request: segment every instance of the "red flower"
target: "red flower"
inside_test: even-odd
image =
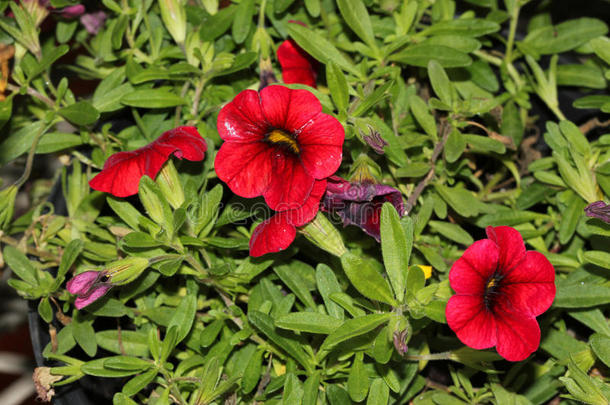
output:
[[[235,194],[249,198],[262,195],[272,210],[281,211],[300,208],[306,201],[312,192],[315,180],[321,180],[333,174],[341,164],[344,133],[342,125],[332,116],[322,113],[321,104],[313,94],[306,90],[294,90],[278,85],[273,85],[265,88],[258,93],[252,90],[244,90],[220,111],[217,125],[220,136],[224,141],[216,156],[215,169],[218,177],[228,185]]]
[[[446,316],[449,326],[463,343],[475,349],[483,349],[496,346],[499,355],[510,361],[522,361],[538,348],[540,340],[540,330],[536,318],[550,307],[555,296],[554,269],[545,256],[538,252],[525,250],[523,239],[516,229],[506,226],[486,228],[488,239],[479,240],[469,247],[451,268],[449,278],[451,286],[456,292],[450,299],[446,307]]]
[[[284,83],[288,84],[295,83],[303,84],[316,88],[316,83],[318,62],[314,59],[305,51],[292,39],[288,39],[279,46],[277,52],[277,57],[282,70],[282,75]]]
[[[126,197],[137,193],[141,177],[146,175],[154,179],[163,165],[172,154],[180,159],[184,158],[191,161],[199,161],[203,159],[207,146],[205,141],[200,135],[195,127],[182,126],[163,133],[158,139],[143,147],[133,151],[119,152],[111,155],[105,163],[103,170],[94,177],[89,183],[92,188],[101,191],[110,193],[118,197]]]
[[[310,194],[307,200],[300,208],[296,209],[283,211],[266,220],[257,226],[254,231],[250,243],[250,256],[257,257],[268,253],[277,252],[286,249],[293,241],[296,236],[296,227],[301,226],[311,221],[316,215],[319,209],[319,202],[326,189],[326,179],[316,181]]]

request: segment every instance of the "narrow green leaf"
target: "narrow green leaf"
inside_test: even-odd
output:
[[[330,295],[334,293],[338,293],[342,292],[340,285],[332,269],[323,263],[319,263],[316,269],[316,282],[318,290],[323,300],[328,314],[338,319],[342,320],[344,317],[344,310],[338,305],[330,299]]]
[[[580,18],[569,20],[555,26],[550,25],[533,30],[528,34],[524,40],[525,45],[534,49],[540,54],[555,54],[571,50],[583,44],[592,39],[606,34],[608,30],[607,25],[599,19],[591,18]]]
[[[452,86],[450,81],[445,71],[441,65],[435,60],[431,60],[428,64],[428,73],[430,81],[434,91],[441,101],[450,106],[452,106],[453,102],[452,91]]]
[[[59,114],[71,122],[78,125],[87,125],[96,122],[100,115],[99,111],[96,110],[89,102],[85,101],[80,101],[62,108],[59,110]]]
[[[369,332],[386,322],[391,315],[388,312],[383,314],[371,314],[347,320],[331,334],[326,338],[320,348],[320,352],[326,350],[330,350],[338,344],[355,337]]]
[[[431,60],[437,60],[440,65],[446,68],[467,66],[472,63],[472,59],[465,53],[455,49],[440,45],[417,44],[409,46],[404,50],[390,56],[389,60],[420,67],[426,67]]]
[[[463,229],[459,225],[447,222],[437,221],[429,221],[429,224],[432,229],[433,230],[442,236],[461,244],[467,246],[471,245],[474,241],[470,234]]]
[[[387,201],[382,207],[380,218],[380,224],[381,246],[383,259],[387,274],[394,291],[394,295],[399,302],[404,295],[406,278],[405,277],[409,262],[407,237],[404,229],[401,224],[399,216],[394,206]]]
[[[370,391],[367,400],[366,405],[387,405],[389,398],[389,388],[382,378],[375,378],[371,384]]]
[[[486,19],[470,18],[461,18],[459,19],[455,19],[437,22],[424,30],[419,34],[424,35],[445,35],[443,34],[470,36],[475,37],[499,31],[500,27],[498,23]]]
[[[362,402],[366,397],[369,390],[369,377],[363,365],[363,355],[361,351],[356,354],[348,375],[347,384],[347,390],[352,400],[356,402]]]
[[[560,284],[558,285],[555,299],[553,303],[553,307],[564,308],[583,308],[596,306],[610,303],[610,287],[582,282],[584,283],[564,284]]]
[[[1,135],[2,140],[0,142],[0,165],[3,165],[20,156],[29,150],[31,147],[37,134],[38,133],[44,130],[45,124],[41,121],[35,121],[27,125],[17,131],[10,134]]]
[[[236,43],[240,44],[244,42],[250,31],[252,24],[252,20],[255,10],[255,0],[243,0],[238,4],[232,26],[232,35]]]
[[[315,309],[316,307],[315,303],[311,294],[307,288],[302,276],[298,271],[295,271],[295,266],[303,265],[307,266],[303,263],[293,262],[291,266],[287,264],[276,266],[273,269],[278,276],[302,302],[310,308]]]
[[[347,251],[341,258],[341,262],[346,275],[354,287],[364,296],[371,299],[387,303],[391,305],[396,305],[397,303],[393,296],[391,288],[381,274],[370,266],[367,262],[351,253]]]
[[[607,269],[610,269],[610,253],[604,251],[590,250],[584,253],[584,259],[588,262]]]
[[[418,95],[414,95],[409,98],[409,105],[412,113],[416,120],[419,124],[429,136],[436,140],[438,136],[437,131],[436,123],[434,118],[430,112],[428,106]]]
[[[162,108],[173,107],[187,103],[183,98],[170,91],[161,89],[140,89],[124,95],[120,100],[122,104],[134,107],[151,108]]]
[[[610,336],[607,336],[597,333],[591,336],[590,341],[591,346],[595,354],[606,366],[610,367]]]
[[[331,334],[340,324],[336,318],[331,316],[314,312],[294,312],[280,317],[275,321],[275,325],[279,328],[312,333],[321,334]]]
[[[339,111],[344,111],[347,109],[349,102],[349,93],[348,84],[345,75],[334,62],[329,62],[326,66],[326,74],[328,86],[334,103],[338,110]]]
[[[369,15],[365,6],[362,0],[336,0],[341,14],[348,25],[364,43],[375,49],[377,46],[375,42],[374,35]]]
[[[179,304],[176,308],[173,316],[168,326],[168,330],[173,326],[177,326],[177,343],[181,342],[189,333],[193,324],[197,307],[197,296],[189,294],[182,298]]]
[[[558,234],[560,243],[564,245],[567,244],[572,237],[581,218],[584,217],[584,209],[587,204],[584,200],[569,189],[569,196],[566,203],[568,205],[562,213],[562,219],[559,226],[559,234]]]
[[[13,272],[14,273],[27,283],[33,286],[38,286],[39,280],[38,271],[26,256],[20,251],[13,246],[7,245],[3,251],[3,255],[6,262]]]

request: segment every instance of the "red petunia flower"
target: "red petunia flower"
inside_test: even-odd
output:
[[[526,251],[522,237],[514,228],[506,226],[486,228],[488,239],[479,240],[469,247],[451,268],[449,276],[450,283],[456,294],[451,297],[446,307],[446,316],[449,326],[464,344],[475,349],[483,349],[495,346],[499,355],[510,361],[520,361],[525,359],[538,348],[540,340],[540,330],[536,318],[550,307],[555,296],[555,275],[553,267],[543,254],[533,251]]]
[[[90,180],[89,184],[93,189],[109,193],[118,197],[126,197],[137,193],[141,177],[146,175],[154,179],[164,164],[172,154],[180,159],[184,158],[191,161],[199,161],[203,159],[207,148],[206,143],[195,127],[182,126],[163,133],[159,138],[147,145],[136,150],[115,153],[108,158],[104,165],[103,170]]]
[[[254,231],[250,241],[250,255],[254,257],[261,256],[268,253],[277,252],[285,249],[292,243],[296,236],[296,227],[304,225],[312,220],[316,215],[319,209],[320,200],[326,189],[326,179],[316,181],[310,194],[307,200],[300,208],[296,209],[283,211],[266,220],[257,226]]]
[[[368,182],[350,182],[337,176],[333,176],[328,179],[328,186],[322,202],[322,210],[328,212],[335,212],[342,220],[344,226],[351,225],[357,226],[380,243],[380,216],[382,207],[385,202],[390,202],[396,209],[400,217],[405,214],[404,204],[400,191],[390,186]]]
[[[311,194],[315,181],[323,179],[333,174],[341,164],[344,133],[342,125],[333,117],[322,112],[320,101],[308,90],[293,90],[283,86],[274,85],[265,88],[258,93],[252,90],[242,91],[220,111],[217,125],[220,136],[224,141],[216,156],[215,169],[218,177],[228,185],[235,194],[249,198],[262,195],[272,210],[281,211],[300,208]]]
[[[282,70],[282,75],[284,83],[289,84],[294,83],[303,84],[316,88],[316,83],[318,62],[314,59],[305,51],[292,39],[287,39],[278,48],[277,53],[277,57]]]

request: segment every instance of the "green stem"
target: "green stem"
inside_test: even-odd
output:
[[[520,6],[517,0],[514,5],[512,13],[510,19],[509,33],[507,42],[506,46],[506,50],[504,59],[507,64],[512,64],[512,54],[514,43],[515,36],[519,15],[520,10]]]
[[[420,355],[406,355],[404,358],[407,360],[418,361],[443,360],[451,360],[451,356],[452,352],[451,351],[447,351],[447,352],[436,353]]]
[[[258,27],[260,28],[264,28],[265,15],[265,11],[267,0],[262,0],[261,3],[259,10],[258,21]]]
[[[32,168],[35,154],[37,146],[42,135],[50,128],[52,124],[48,124],[48,125],[41,128],[35,136],[29,151],[28,154],[25,168],[24,172],[20,178],[15,182],[16,187],[19,188],[27,181],[31,173]]]

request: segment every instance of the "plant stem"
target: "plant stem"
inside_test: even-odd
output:
[[[515,36],[519,15],[520,10],[520,6],[517,0],[514,5],[512,13],[510,17],[510,21],[509,32],[506,48],[504,60],[506,61],[507,65],[512,63],[512,54],[514,43]]]
[[[408,355],[404,356],[404,359],[408,360],[417,361],[426,360],[424,361],[437,360],[451,360],[451,351],[447,351],[447,352],[436,353],[420,355]]]
[[[29,87],[25,90],[27,94],[34,97],[48,105],[49,107],[54,108],[55,108],[55,102],[51,99],[45,96],[34,89]],[[20,91],[20,87],[9,83],[6,86],[7,89],[14,92],[18,92]]]
[[[407,215],[409,214],[414,206],[417,200],[430,181],[434,177],[435,167],[435,163],[443,149],[449,135],[452,129],[452,126],[444,120],[441,123],[441,139],[435,146],[430,161],[430,169],[424,178],[420,182],[409,197],[406,206]]]
[[[20,178],[15,182],[16,187],[19,188],[27,181],[31,173],[32,168],[34,159],[35,152],[40,139],[43,134],[50,128],[51,124],[42,127],[35,136],[29,151],[28,154],[25,168],[24,172]]]

